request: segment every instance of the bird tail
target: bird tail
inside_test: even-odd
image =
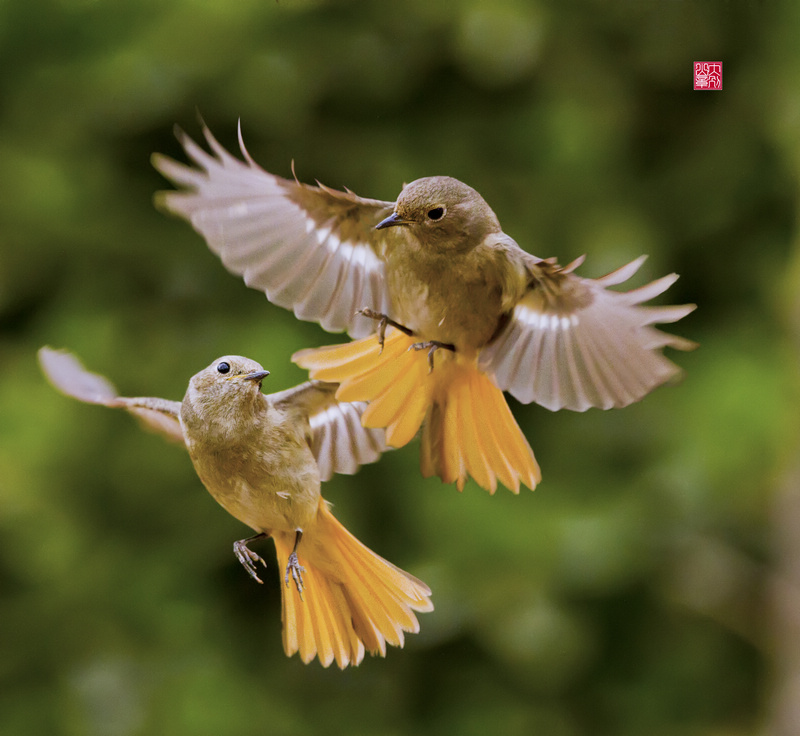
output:
[[[430,370],[427,352],[412,349],[416,338],[389,327],[382,352],[375,335],[345,344],[298,351],[292,361],[310,371],[312,378],[341,384],[336,395],[340,401],[368,401],[369,405],[361,417],[364,427],[385,427],[387,444],[400,448],[412,439],[424,423],[421,439],[421,469],[425,478],[436,474],[446,483],[455,482],[461,491],[469,475],[482,487],[494,494],[498,480],[517,494],[521,482],[533,489],[542,477],[531,448],[516,422],[502,393],[478,367],[476,359],[441,348],[434,355],[434,369]]]
[[[299,651],[302,660],[308,664],[316,655],[325,668],[334,660],[340,668],[361,663],[366,651],[385,656],[387,644],[403,647],[405,632],[418,633],[419,624],[413,611],[427,612],[433,609],[428,586],[371,551],[344,528],[331,513],[326,502],[321,499],[315,524],[302,538],[297,550],[298,559],[302,566],[303,592],[301,596],[291,579],[282,591],[283,645],[288,657]],[[273,533],[279,564],[284,571],[294,546],[295,533]]]

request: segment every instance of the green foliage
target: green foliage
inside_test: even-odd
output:
[[[771,718],[777,665],[768,634],[774,622],[763,583],[782,573],[774,507],[797,452],[797,259],[795,255],[800,71],[796,8],[789,0],[709,2],[546,0],[376,2],[368,0],[189,0],[118,2],[4,0],[0,5],[0,482],[0,727],[1,733],[132,736],[143,734],[544,734],[551,736],[754,734]],[[470,483],[463,493],[419,475],[416,443],[324,488],[343,522],[371,548],[431,583],[436,607],[403,649],[344,673],[286,659],[281,650],[278,575],[258,587],[240,570],[229,545],[248,533],[207,496],[183,452],[142,431],[126,416],[64,399],[44,383],[34,360],[39,345],[67,346],[129,394],[181,398],[189,377],[219,354],[244,353],[270,368],[265,391],[284,389],[305,378],[288,360],[295,350],[332,341],[318,326],[299,322],[229,275],[188,226],[153,209],[152,193],[165,185],[147,161],[154,150],[180,156],[172,131],[175,122],[196,135],[196,110],[232,149],[239,116],[250,153],[270,171],[324,183],[391,200],[404,180],[447,173],[476,186],[523,248],[564,262],[587,252],[586,275],[599,275],[645,252],[651,255],[640,281],[675,270],[683,276],[667,295],[671,303],[697,302],[700,308],[674,330],[701,343],[697,353],[676,356],[687,378],[622,411],[554,414],[535,406],[512,406],[542,465],[544,481],[535,493],[488,495]],[[723,60],[724,91],[693,92],[692,61]]]

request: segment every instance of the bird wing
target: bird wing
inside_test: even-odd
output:
[[[123,408],[138,417],[145,427],[163,435],[168,439],[181,444],[185,443],[179,419],[180,402],[151,397],[131,398],[120,397],[115,388],[106,378],[88,371],[72,353],[43,346],[38,353],[39,362],[43,372],[53,386],[65,395],[87,403],[98,404],[113,408]]]
[[[321,481],[329,480],[336,473],[352,475],[363,465],[375,462],[387,448],[384,429],[364,428],[361,423],[361,416],[367,406],[367,402],[339,402],[334,397],[339,384],[317,381],[310,381],[296,387],[267,397],[275,404],[301,408],[308,417],[311,430],[311,448],[319,466]]]
[[[341,192],[321,185],[312,186],[274,176],[259,167],[246,151],[239,127],[239,144],[244,161],[229,154],[203,125],[203,132],[211,153],[207,152],[179,129],[176,134],[193,166],[187,166],[160,154],[153,155],[153,166],[180,189],[157,193],[156,204],[188,220],[230,271],[243,277],[247,285],[265,292],[271,302],[294,311],[299,319],[318,322],[331,333],[346,330],[354,337],[362,337],[374,331],[375,322],[356,313],[365,307],[384,314],[389,312],[382,255],[386,242],[399,236],[389,230],[376,231],[374,226],[393,211],[393,203],[361,198],[349,191]]]
[[[680,369],[663,355],[661,349],[666,346],[682,350],[694,349],[696,343],[662,332],[651,325],[677,321],[695,309],[695,305],[665,306],[641,306],[645,302],[664,292],[678,277],[673,273],[627,293],[607,289],[628,280],[644,262],[644,256],[598,279],[583,278],[571,273],[582,263],[582,258],[562,268],[551,260],[541,261],[531,258],[527,266],[533,277],[530,287],[514,308],[509,320],[500,333],[480,354],[480,364],[499,386],[524,403],[536,402],[554,411],[563,408],[580,411],[593,407],[608,408],[625,406],[640,399],[654,388],[680,374]]]

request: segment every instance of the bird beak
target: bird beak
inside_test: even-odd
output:
[[[269,371],[263,370],[261,371],[256,371],[242,376],[243,380],[251,381],[259,383],[266,377],[269,375]]]
[[[376,225],[375,229],[378,230],[394,226],[408,224],[408,221],[403,219],[398,213],[394,212],[389,216]]]

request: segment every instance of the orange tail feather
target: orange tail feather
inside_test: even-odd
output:
[[[533,489],[542,477],[530,446],[516,423],[502,393],[478,367],[475,359],[445,350],[436,351],[434,371],[429,371],[427,352],[410,349],[416,339],[389,327],[382,353],[375,335],[345,344],[301,351],[293,356],[294,362],[310,371],[312,378],[341,383],[336,398],[345,401],[368,401],[369,405],[361,419],[365,427],[386,427],[388,444],[398,448],[407,444],[424,424],[421,441],[421,466],[424,477],[438,475],[446,483],[455,482],[461,491],[469,475],[482,487],[493,493],[499,481],[516,493],[522,483]]]
[[[366,651],[385,656],[387,644],[403,647],[405,632],[419,632],[419,624],[413,611],[432,611],[429,588],[425,584],[372,552],[344,528],[330,512],[325,501],[321,500],[315,525],[305,532],[298,548],[298,559],[305,570],[302,574],[304,586],[302,599],[291,580],[282,593],[283,643],[287,657],[297,652],[306,664],[317,656],[325,668],[335,661],[340,668],[361,663]],[[292,533],[275,533],[273,537],[281,570],[285,570],[296,536]]]

